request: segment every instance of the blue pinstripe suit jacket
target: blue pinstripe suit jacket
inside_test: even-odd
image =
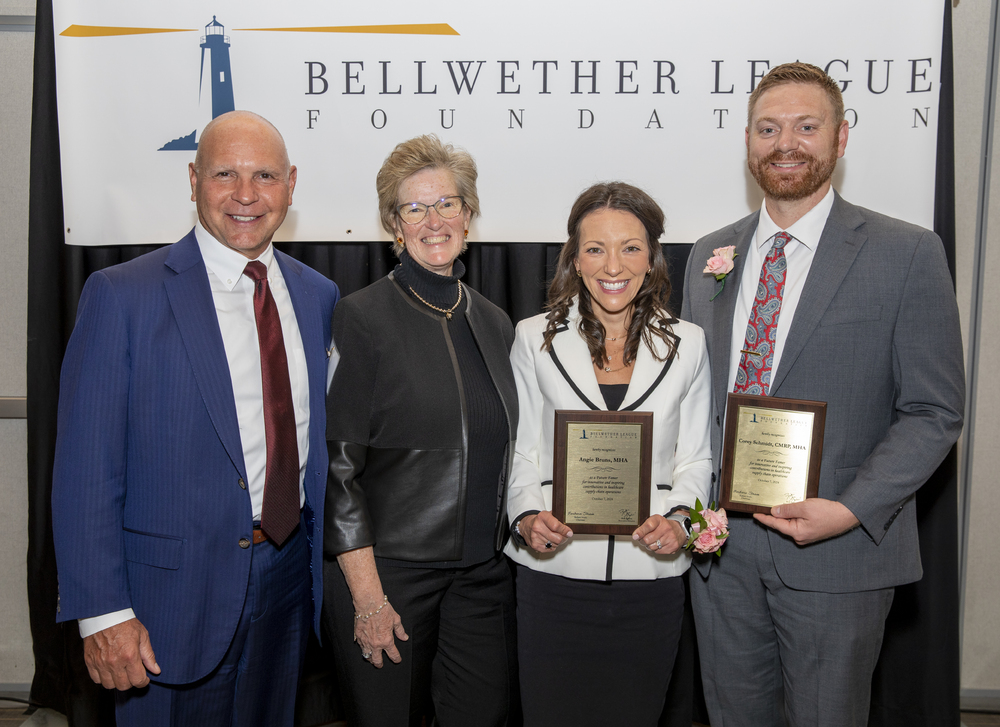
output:
[[[219,664],[234,634],[246,594],[252,549],[240,546],[241,539],[252,537],[252,516],[231,379],[206,269],[192,231],[176,244],[93,274],[86,283],[62,368],[52,508],[60,592],[59,621],[90,617],[131,607],[148,630],[162,672],[157,681],[172,684],[195,682]],[[325,385],[332,312],[339,296],[336,285],[317,272],[276,251],[298,322],[307,360],[310,400],[310,449],[305,479],[307,536],[321,545],[327,460],[325,437]],[[321,547],[311,549],[313,590],[318,615],[322,588]]]

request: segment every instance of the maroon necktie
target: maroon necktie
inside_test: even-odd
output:
[[[268,285],[266,266],[257,260],[247,264],[244,273],[255,282],[253,302],[259,342],[263,391],[263,407],[266,443],[266,469],[261,521],[261,529],[272,542],[280,546],[299,524],[299,462],[296,427],[287,360],[278,310]]]
[[[752,309],[747,327],[743,349],[734,387],[734,394],[768,395],[770,386],[778,321],[781,308],[787,266],[783,248],[792,237],[784,231],[775,234],[773,245],[763,263]]]

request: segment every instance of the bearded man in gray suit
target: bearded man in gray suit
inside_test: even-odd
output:
[[[760,394],[828,403],[818,498],[772,508],[770,515],[730,516],[731,534],[720,557],[700,562],[690,578],[705,692],[713,727],[791,725],[867,725],[872,679],[895,586],[921,578],[914,494],[940,464],[960,434],[964,401],[964,376],[958,312],[942,243],[935,233],[848,203],[831,188],[831,175],[849,140],[839,85],[816,66],[793,62],[774,68],[750,95],[746,139],[749,168],[766,195],[761,210],[700,240],[692,250],[686,272],[682,317],[705,328],[713,372],[713,448],[717,473],[721,458],[726,396],[752,360],[763,361]],[[776,329],[752,345],[745,339],[762,270],[776,238],[784,240],[783,287]],[[716,249],[734,246],[734,269],[721,281],[702,270]]]

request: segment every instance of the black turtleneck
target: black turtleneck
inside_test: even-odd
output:
[[[418,264],[404,249],[399,256],[400,262],[393,270],[393,276],[400,286],[419,302],[421,297],[427,303],[445,310],[451,309],[457,301],[459,280],[465,273],[465,267],[461,260],[456,259],[453,265],[453,275],[449,276],[440,275],[429,270]],[[467,299],[463,294],[463,300],[453,313],[453,317],[466,309]],[[432,310],[435,314],[440,312]]]
[[[474,565],[494,556],[494,531],[497,503],[498,477],[503,468],[504,451],[509,438],[508,424],[502,402],[473,336],[465,315],[468,304],[468,291],[466,287],[461,301],[452,314],[448,327],[460,371],[462,391],[465,402],[466,430],[468,434],[466,519],[462,561],[414,562],[379,558],[378,561],[397,566],[458,568]],[[466,272],[461,260],[455,260],[452,276],[439,275],[422,267],[404,250],[392,275],[400,286],[418,302],[449,311],[459,298],[459,278]],[[444,317],[445,313],[429,308],[432,314]]]

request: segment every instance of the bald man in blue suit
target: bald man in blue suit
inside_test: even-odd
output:
[[[118,725],[292,725],[297,682],[312,615],[320,612],[322,531],[326,473],[325,404],[332,310],[340,296],[335,283],[274,249],[270,244],[292,201],[296,175],[278,130],[257,115],[237,111],[216,118],[204,130],[189,177],[200,223],[176,244],[92,275],[85,286],[62,370],[53,494],[53,522],[60,590],[59,621],[79,621],[87,666],[94,681],[116,690]],[[278,313],[288,365],[298,451],[301,525],[279,543],[260,527],[266,460],[262,368],[253,301],[255,283],[243,274],[248,260],[262,262]]]

